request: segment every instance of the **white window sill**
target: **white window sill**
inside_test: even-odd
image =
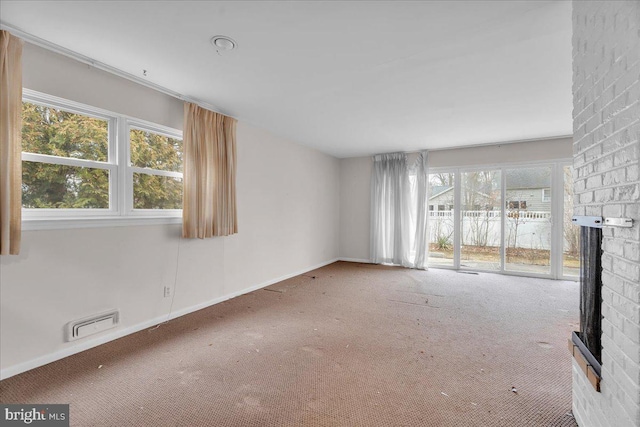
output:
[[[28,218],[22,217],[22,231],[41,230],[68,229],[132,226],[162,225],[173,224],[182,224],[182,217],[155,216],[142,216],[138,217],[132,216],[127,217],[90,217],[68,218],[40,218],[34,217]]]

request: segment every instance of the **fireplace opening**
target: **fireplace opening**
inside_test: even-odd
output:
[[[621,227],[628,228],[633,226],[633,220],[629,218],[605,218],[594,216],[574,216],[571,221],[576,225],[581,226],[580,241],[580,331],[574,331],[569,342],[569,349],[581,369],[596,391],[600,391],[600,385],[602,358],[602,274],[602,227]]]
[[[602,299],[601,256],[602,228],[582,226],[580,236],[580,330],[577,335],[586,352],[585,356],[599,376],[600,375],[601,357],[602,312],[601,314]]]
[[[580,330],[573,332],[569,344],[569,349],[589,381],[597,391],[600,391],[600,385],[602,357],[602,346],[601,342],[602,328],[602,265],[601,261],[602,253],[602,228],[605,222],[602,217],[577,217],[573,217],[573,223],[581,226],[580,233]]]

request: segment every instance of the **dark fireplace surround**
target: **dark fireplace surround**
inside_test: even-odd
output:
[[[601,350],[602,318],[601,309],[602,301],[601,256],[602,228],[582,225],[580,235],[580,331],[573,332],[569,345],[570,351],[594,388],[599,391],[601,372]]]
[[[633,226],[633,220],[629,218],[606,218],[590,216],[573,216],[572,223],[581,226],[580,241],[580,331],[574,331],[569,342],[569,349],[581,369],[596,391],[600,391],[602,344],[601,346],[602,324],[602,262],[602,227],[618,227],[629,228]]]

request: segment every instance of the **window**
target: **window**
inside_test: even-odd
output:
[[[22,157],[23,163],[22,205],[25,220],[46,219],[68,220],[107,218],[117,219],[137,217],[179,217],[182,203],[182,137],[179,131],[31,91],[25,89],[23,101]]]
[[[551,200],[551,189],[549,188],[543,188],[542,191],[542,201],[545,202],[550,202]]]
[[[131,127],[129,133],[131,176],[133,187],[133,209],[182,209],[182,167],[183,161],[182,157],[183,149],[181,139],[139,127]]]
[[[42,210],[51,214],[50,210],[88,210],[97,211],[103,214],[110,209],[112,203],[109,190],[115,177],[116,167],[114,160],[113,129],[115,122],[113,117],[75,110],[67,109],[54,105],[27,100],[23,104],[23,126],[22,130],[23,162],[23,176],[22,193],[23,207],[27,209]]]
[[[510,209],[523,209],[521,210],[527,209],[527,202],[525,201],[509,201],[507,206],[509,210]]]

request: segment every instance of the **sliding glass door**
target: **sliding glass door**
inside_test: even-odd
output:
[[[505,169],[506,186],[505,197],[505,270],[522,272],[527,273],[550,274],[551,262],[552,205],[551,188],[551,182],[552,170],[551,166],[534,167]]]
[[[428,198],[429,197],[428,207],[429,239],[429,257],[428,261],[430,266],[439,266],[454,267],[454,248],[455,218],[455,173],[451,172],[429,174]]]
[[[501,170],[480,170],[460,173],[461,190],[460,249],[460,267],[464,268],[488,270],[501,270],[501,215],[502,211],[501,174]]]
[[[571,222],[573,211],[573,189],[572,166],[559,162],[545,164],[497,167],[482,169],[434,169],[429,176],[429,200],[428,204],[429,222],[429,266],[460,269],[493,271],[521,275],[560,278],[577,276],[579,266],[577,229]]]

